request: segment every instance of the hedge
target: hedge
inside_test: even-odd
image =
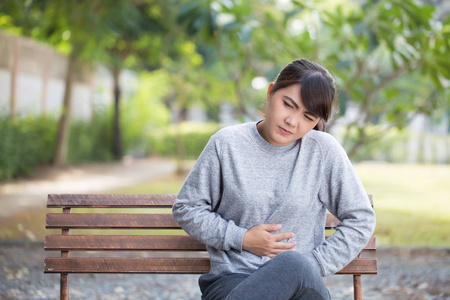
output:
[[[20,174],[30,174],[38,164],[49,163],[53,157],[54,147],[54,141],[57,127],[54,119],[50,117],[30,117],[23,119],[13,118],[6,116],[0,116],[0,179],[8,179]]]
[[[53,157],[58,121],[52,117],[42,117],[13,118],[6,116],[0,116],[0,180],[10,179],[22,175],[27,175],[33,172],[38,165],[49,164]],[[185,123],[180,126],[172,125],[164,128],[156,127],[142,133],[142,138],[138,139],[126,136],[122,138],[129,143],[124,143],[124,154],[143,156],[155,155],[175,157],[177,153],[177,131],[181,138],[185,152],[185,159],[195,159],[199,156],[209,139],[219,128],[215,123],[207,124]],[[67,159],[67,164],[108,161],[115,159],[112,153],[112,123],[108,114],[96,114],[91,121],[73,121],[71,127]]]

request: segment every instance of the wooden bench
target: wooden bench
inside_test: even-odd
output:
[[[177,195],[133,195],[101,194],[65,194],[61,195],[48,195],[47,208],[62,208],[62,213],[48,213],[46,217],[46,229],[62,229],[62,233],[58,235],[46,235],[44,247],[46,251],[61,251],[60,257],[44,258],[44,272],[61,274],[60,299],[69,299],[69,286],[68,275],[78,273],[186,274],[201,274],[209,272],[210,265],[205,246],[201,243],[181,232],[179,226],[172,216],[170,209]],[[362,258],[361,254],[349,264],[336,274],[349,274],[354,276],[354,299],[362,299],[361,274],[377,274],[377,258]],[[157,235],[159,231],[136,235],[136,229],[179,229],[175,235]],[[109,255],[109,250],[133,251],[134,255],[139,251],[145,252],[145,257],[129,257]],[[86,253],[81,257],[69,257],[69,253],[74,251],[101,251],[102,257],[86,257]],[[333,215],[327,215],[326,229],[335,229],[339,221]],[[133,234],[107,235],[110,229],[122,229],[134,230]],[[363,251],[376,251],[376,240],[373,236]],[[95,231],[89,230],[83,230],[92,234],[69,235],[71,229],[96,229]],[[108,208],[106,212],[112,208],[120,208],[119,213],[106,213],[100,208]],[[170,251],[178,251],[176,257]],[[149,253],[156,254],[152,257],[148,257]]]

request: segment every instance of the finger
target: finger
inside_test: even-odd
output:
[[[292,238],[294,237],[294,233],[290,232],[284,232],[280,233],[276,233],[272,234],[272,236],[275,240],[276,241],[280,241],[286,239]]]
[[[277,242],[273,244],[273,250],[284,250],[293,249],[293,248],[296,244],[295,240],[294,242]]]
[[[266,231],[276,231],[281,229],[281,224],[261,224],[261,229],[265,230]]]
[[[275,250],[273,251],[269,254],[267,256],[272,258],[281,253],[287,251],[296,251],[293,249],[287,249],[283,250]]]

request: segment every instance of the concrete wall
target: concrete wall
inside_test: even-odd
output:
[[[0,30],[0,111],[7,114],[11,113],[11,82],[15,72],[16,83],[15,88],[15,113],[19,116],[47,114],[59,115],[63,100],[64,88],[64,81],[67,65],[67,58],[50,47],[46,45],[27,38],[12,36]],[[72,92],[73,106],[73,118],[86,120],[90,118],[95,106],[109,104],[112,100],[112,79],[110,74],[104,67],[98,66],[94,68],[87,66],[81,66],[76,75],[74,87]],[[124,76],[130,76],[126,72]]]

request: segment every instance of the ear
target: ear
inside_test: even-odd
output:
[[[271,82],[269,85],[267,92],[266,98],[268,102],[269,101],[272,94],[273,86],[274,86],[274,82]]]

